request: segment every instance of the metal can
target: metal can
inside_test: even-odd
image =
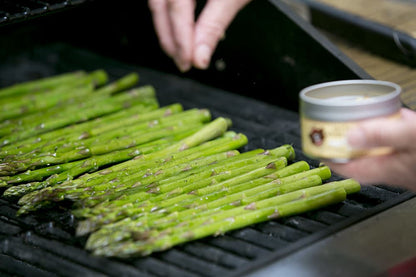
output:
[[[371,80],[348,80],[344,81],[337,81],[319,84],[308,87],[304,89],[300,92],[300,115],[303,152],[309,157],[341,163],[365,155],[375,155],[386,154],[392,150],[386,147],[382,147],[367,149],[354,149],[350,147],[346,139],[346,135],[349,130],[362,120],[379,117],[400,117],[399,111],[402,105],[400,99],[401,88],[397,84],[385,81]]]

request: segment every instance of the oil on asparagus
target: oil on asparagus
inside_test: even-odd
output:
[[[152,86],[138,84],[139,75],[134,72],[110,82],[109,74],[103,70],[88,72],[81,70],[9,86],[0,90],[0,186],[4,197],[15,199],[20,206],[18,214],[22,215],[42,209],[54,208],[67,199],[71,204],[71,212],[77,219],[76,235],[87,237],[85,248],[95,255],[124,258],[147,255],[207,236],[218,236],[226,232],[261,222],[302,213],[344,201],[348,194],[360,191],[360,184],[354,180],[328,181],[332,174],[327,166],[312,168],[307,162],[296,160],[294,148],[289,144],[277,146],[273,149],[255,149],[241,153],[248,140],[244,134],[233,132],[231,119],[221,117],[213,118],[208,109],[184,109],[180,102],[161,107]]]

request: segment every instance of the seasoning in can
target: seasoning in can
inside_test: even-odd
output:
[[[347,142],[346,137],[348,130],[355,126],[361,120],[378,117],[399,117],[399,111],[401,107],[400,97],[401,89],[398,85],[390,82],[373,80],[348,80],[324,83],[307,87],[300,92],[300,114],[303,152],[310,157],[337,162],[346,162],[351,159],[365,155],[378,155],[388,153],[392,149],[385,147],[381,147],[369,149],[352,149]]]

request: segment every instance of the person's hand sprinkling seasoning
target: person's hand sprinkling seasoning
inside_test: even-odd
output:
[[[209,65],[213,53],[219,41],[224,35],[225,31],[240,9],[246,5],[251,0],[208,0],[200,15],[196,20],[194,15],[195,5],[195,0],[149,0],[148,4],[152,14],[154,26],[161,46],[168,56],[172,58],[180,71],[186,72],[193,66],[199,69],[206,69]]]

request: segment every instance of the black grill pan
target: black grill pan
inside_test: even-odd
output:
[[[92,256],[82,248],[86,239],[73,236],[76,221],[65,205],[21,217],[15,215],[18,208],[14,202],[0,198],[0,274],[15,276],[239,276],[267,263],[280,258],[361,220],[410,198],[413,194],[404,190],[381,185],[362,188],[361,192],[350,196],[342,203],[309,213],[259,224],[231,232],[219,237],[210,237],[178,246],[167,251],[142,258],[122,260],[101,258]],[[0,67],[0,76],[13,75],[19,81],[80,69],[91,70],[99,68],[105,69],[113,79],[120,77],[129,72],[136,71],[141,75],[141,84],[153,84],[156,88],[160,104],[182,103],[185,108],[209,108],[214,116],[223,116],[231,118],[234,123],[232,129],[247,135],[250,141],[243,151],[258,148],[271,148],[288,143],[294,146],[298,160],[306,160],[313,166],[318,166],[318,161],[311,160],[304,156],[300,150],[298,115],[292,111],[205,85],[190,79],[171,75],[139,66],[126,64],[65,44],[52,44],[37,47],[6,59]],[[1,78],[0,86],[9,85],[13,81]],[[333,176],[332,180],[338,180],[339,176]]]

